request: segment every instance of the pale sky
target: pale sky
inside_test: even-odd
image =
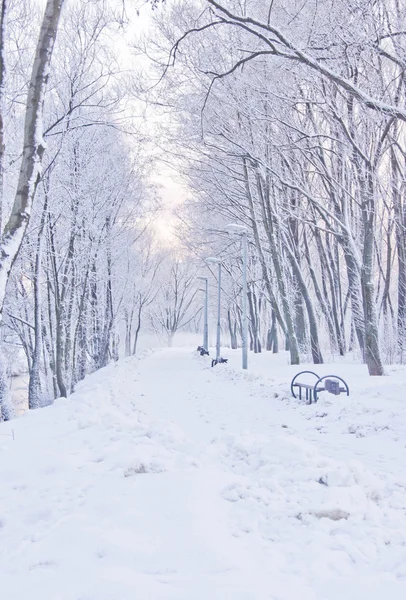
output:
[[[187,188],[180,181],[179,174],[167,164],[158,160],[156,166],[153,182],[158,184],[162,207],[162,213],[155,221],[154,226],[162,241],[170,245],[177,245],[178,241],[174,234],[174,227],[176,223],[176,219],[173,214],[173,210],[183,202],[185,201],[188,193]],[[133,8],[133,15],[127,14],[130,18],[131,22],[127,29],[126,34],[122,41],[122,51],[120,51],[120,57],[127,68],[131,68],[134,64],[134,60],[143,61],[142,57],[134,57],[128,49],[128,45],[140,34],[147,32],[150,26],[152,11],[151,6],[142,0],[137,4],[141,7],[139,14]],[[149,135],[154,136],[154,108],[150,106],[148,109],[147,127]],[[160,115],[159,119],[162,124],[162,115]]]

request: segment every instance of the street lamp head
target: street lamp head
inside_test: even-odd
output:
[[[247,229],[245,226],[234,223],[230,223],[232,224],[228,224],[225,228],[225,231],[239,235],[242,235],[247,233]]]
[[[207,257],[206,259],[205,257],[205,262],[217,264],[221,264],[222,263],[221,259],[220,259],[216,257]]]
[[[197,276],[196,278],[200,280],[207,281],[208,279],[207,277],[203,276]]]

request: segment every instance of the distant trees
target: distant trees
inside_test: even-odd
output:
[[[144,331],[149,329],[150,308],[154,303],[159,293],[162,269],[167,266],[162,250],[156,247],[152,238],[147,235],[142,238],[137,248],[137,254],[130,250],[128,257],[127,279],[128,283],[123,301],[124,308],[125,334],[125,355],[130,356],[136,354],[141,328],[143,327]]]
[[[197,313],[201,311],[201,307],[197,306],[195,301],[198,289],[196,283],[196,267],[188,262],[183,262],[175,257],[169,259],[164,266],[164,272],[161,272],[161,277],[159,283],[159,288],[151,313],[151,324],[153,329],[166,343],[171,348],[174,337],[178,330],[185,327],[195,319]]]

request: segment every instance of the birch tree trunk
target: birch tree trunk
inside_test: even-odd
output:
[[[58,27],[61,11],[64,0],[48,0],[46,6],[35,54],[26,104],[22,160],[15,198],[10,216],[5,226],[0,248],[0,316],[2,312],[7,282],[11,269],[20,249],[30,217],[32,205],[41,172],[42,159],[45,148],[43,138],[42,121],[44,96],[50,69],[50,64]]]
[[[5,24],[7,4],[7,0],[1,0],[0,15],[0,241],[1,243],[3,224],[3,183],[4,153],[5,149],[4,142],[4,98],[5,76],[5,54],[4,50],[6,29]],[[2,374],[6,373],[2,348],[0,346],[0,420],[7,418],[6,402],[7,390],[7,380],[2,381]],[[0,339],[0,345],[3,345]]]
[[[5,44],[6,28],[5,24],[7,9],[7,0],[1,0],[0,15],[0,237],[1,237],[3,226],[3,180],[4,158],[5,147],[4,140],[4,99],[5,77],[6,72],[5,65]]]

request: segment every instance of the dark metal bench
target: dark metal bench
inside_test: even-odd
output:
[[[228,362],[228,359],[226,359],[221,357],[217,359],[213,359],[211,365],[213,367],[218,364],[224,364]]]
[[[294,376],[291,383],[291,391],[294,398],[298,398],[295,392],[295,388],[299,388],[299,399],[302,399],[302,390],[306,390],[306,400],[309,405],[312,401],[317,402],[318,398],[318,393],[322,391],[326,391],[334,395],[340,395],[340,393],[345,392],[349,397],[349,388],[346,382],[341,377],[334,375],[327,375],[320,378],[314,371],[302,371]],[[305,374],[310,374],[316,377],[316,382],[314,385],[304,382],[296,381],[298,377]],[[339,385],[341,381],[343,385]]]

